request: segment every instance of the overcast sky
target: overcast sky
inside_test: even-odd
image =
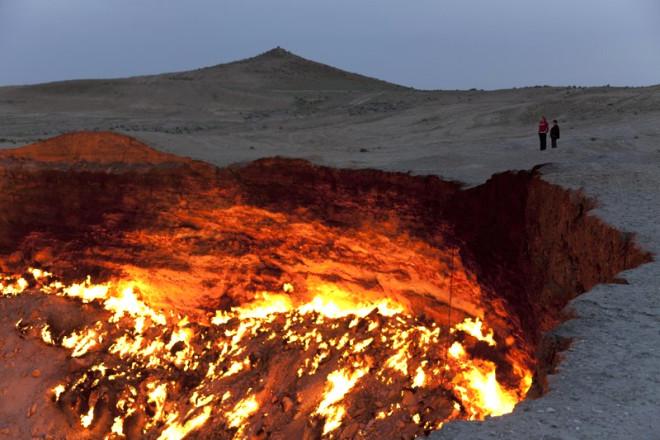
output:
[[[0,85],[33,83],[65,79],[117,77],[191,69],[249,57],[279,45],[307,58],[401,84],[428,89],[484,88],[488,89],[541,84],[562,85],[646,85],[660,83],[660,0],[406,0],[0,0]]]

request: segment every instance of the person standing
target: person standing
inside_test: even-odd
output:
[[[553,148],[557,148],[557,141],[560,137],[560,128],[559,128],[557,120],[553,120],[553,125],[551,129],[550,128],[551,147]]]
[[[542,117],[539,123],[538,131],[540,143],[540,149],[541,151],[546,150],[547,144],[547,136],[549,129],[549,125],[547,121],[545,116],[542,116]]]

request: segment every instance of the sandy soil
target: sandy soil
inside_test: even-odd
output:
[[[0,88],[0,147],[15,147],[64,132],[83,129],[108,129],[132,135],[159,149],[223,165],[276,155],[305,158],[321,164],[345,167],[368,167],[438,175],[472,184],[484,182],[493,172],[527,168],[544,163],[544,178],[567,187],[581,188],[600,202],[596,213],[615,227],[638,234],[638,240],[649,252],[660,252],[659,196],[660,178],[660,86],[645,88],[530,88],[496,91],[417,91],[347,73],[276,50],[245,61],[188,72],[117,80],[74,81],[33,86]],[[555,333],[574,339],[556,375],[550,377],[551,392],[542,398],[521,403],[513,414],[479,423],[452,423],[430,437],[434,439],[457,438],[625,439],[630,438],[658,438],[660,431],[660,287],[660,263],[651,263],[624,274],[629,285],[600,285],[571,303],[578,317],[560,326]],[[563,131],[559,149],[539,152],[534,128],[541,113],[559,120]],[[17,347],[17,341],[5,341],[4,348]],[[29,348],[14,356],[29,356]],[[0,420],[0,438],[6,421]]]

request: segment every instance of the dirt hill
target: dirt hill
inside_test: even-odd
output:
[[[44,141],[13,149],[0,150],[0,158],[28,159],[39,162],[54,162],[68,164],[75,164],[81,162],[100,164],[120,163],[124,165],[137,164],[158,164],[170,162],[182,162],[186,160],[177,156],[160,152],[130,137],[110,132],[76,132],[58,136]]]

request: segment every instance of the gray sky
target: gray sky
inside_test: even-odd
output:
[[[0,85],[33,83],[65,79],[117,77],[191,69],[253,56],[278,45],[306,57],[352,71],[419,88],[448,89],[477,87],[489,89],[541,84],[562,85],[646,85],[660,83],[660,0],[412,0],[0,0]]]

